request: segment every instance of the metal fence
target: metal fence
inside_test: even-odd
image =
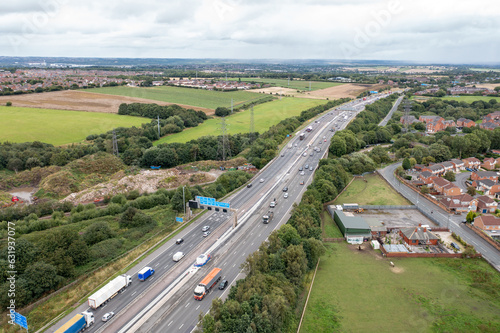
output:
[[[360,205],[359,207],[364,209],[367,210],[407,210],[416,209],[418,208],[414,205],[407,205],[403,206],[393,205]]]

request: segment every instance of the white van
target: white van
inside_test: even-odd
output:
[[[174,254],[173,257],[173,261],[177,262],[183,258],[184,257],[184,253],[182,252],[178,252]]]

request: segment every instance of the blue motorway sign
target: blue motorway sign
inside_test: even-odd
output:
[[[198,196],[196,198],[198,201],[199,199],[200,205],[205,205],[229,209],[230,208],[230,204],[229,203],[219,202],[216,201],[215,198],[211,198]]]
[[[15,315],[14,322],[27,330],[28,330],[28,326],[26,317],[16,312],[13,314]]]
[[[176,222],[183,222],[183,218],[181,217],[176,217],[175,220],[176,218]]]

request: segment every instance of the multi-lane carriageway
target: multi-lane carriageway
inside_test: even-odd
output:
[[[269,234],[287,221],[294,202],[300,202],[303,193],[312,179],[314,171],[304,170],[304,176],[298,172],[299,167],[307,164],[315,169],[320,159],[326,154],[330,140],[334,133],[330,129],[341,130],[368,104],[383,96],[363,100],[359,100],[348,103],[349,111],[331,109],[311,123],[313,131],[307,134],[304,140],[299,140],[296,135],[287,147],[252,180],[252,188],[245,187],[224,201],[230,203],[232,208],[237,210],[238,228],[232,229],[233,216],[229,213],[211,211],[182,231],[177,237],[182,237],[185,241],[179,245],[175,244],[175,239],[170,240],[128,272],[133,277],[133,283],[104,306],[94,311],[96,322],[87,332],[191,332],[198,322],[198,314],[208,312],[212,300],[216,297],[226,297],[230,287],[237,280],[244,276],[240,267],[250,253],[256,251],[261,243],[266,240]],[[201,301],[194,300],[193,291],[196,285],[214,267],[221,267],[223,278],[231,283],[223,292],[215,288]],[[137,279],[137,272],[146,265],[155,268],[155,274],[143,283]],[[207,265],[198,269],[193,268],[196,257],[202,253],[210,253],[212,258]],[[47,331],[53,332],[77,313],[89,309],[85,303]],[[274,211],[273,221],[269,224],[262,224],[262,217],[269,209]],[[185,253],[185,257],[179,262],[173,262],[172,255],[179,250]],[[102,316],[109,311],[115,312],[115,317],[105,323],[101,321]],[[210,226],[211,234],[204,238],[201,229],[205,225]],[[269,203],[275,198],[279,201],[275,208],[269,208]],[[284,198],[283,187],[288,187],[288,198]],[[315,147],[321,148],[319,152],[314,150]]]

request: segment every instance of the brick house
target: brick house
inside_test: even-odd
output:
[[[484,195],[482,196],[477,197],[478,203],[478,207],[477,211],[481,213],[494,213],[497,208],[498,203],[489,197]]]
[[[462,160],[456,159],[452,159],[451,162],[454,166],[454,172],[458,173],[459,172],[462,170],[465,170],[465,164]]]
[[[448,172],[449,171],[453,171],[454,169],[454,165],[450,162],[443,162],[438,164],[441,165],[444,169],[444,173]]]
[[[439,176],[443,174],[445,170],[443,166],[439,164],[435,164],[431,165],[422,169],[423,171],[427,171],[433,174],[434,175]]]
[[[402,228],[400,231],[400,235],[408,245],[437,245],[438,237],[429,231],[425,228],[419,227],[414,228]]]
[[[484,179],[486,180],[478,180],[473,182],[472,185],[473,186],[479,191],[483,191],[486,196],[492,188],[492,187],[497,183],[488,179]]]
[[[477,169],[480,167],[481,161],[478,159],[474,157],[470,157],[462,160],[464,163],[465,168],[476,169]]]
[[[484,122],[486,123],[482,123],[478,126],[482,129],[493,131],[495,128],[499,127],[499,124],[492,122]]]
[[[469,119],[463,118],[459,118],[458,120],[457,118],[456,126],[460,128],[467,127],[475,127],[476,125],[477,124],[473,121]]]
[[[499,183],[495,183],[495,185],[493,185],[489,190],[487,194],[486,192],[484,193],[491,197],[495,199],[500,199],[500,185]]]
[[[445,206],[451,211],[464,212],[472,211],[476,211],[478,202],[478,201],[467,193],[456,196],[443,198],[440,202]]]
[[[492,170],[495,169],[496,165],[496,160],[492,158],[486,158],[483,160],[483,164],[482,162],[481,167],[488,170]]]
[[[495,216],[489,215],[481,215],[483,216],[479,216],[474,219],[474,226],[475,226],[484,231],[488,233],[492,238],[496,238],[500,237],[500,235],[495,234],[500,232],[500,218],[496,218]]]
[[[454,184],[443,178],[438,177],[434,179],[433,179],[432,183],[435,191],[440,193],[441,194],[449,196],[453,196],[462,194],[460,188]]]
[[[430,172],[429,171],[425,171],[419,174],[419,179],[422,180],[423,183],[429,185],[427,184],[432,184],[433,180],[433,179],[438,178],[438,177],[434,175]]]
[[[496,182],[498,181],[498,176],[497,172],[491,171],[476,171],[471,173],[471,178],[473,181],[489,179],[490,180]]]

